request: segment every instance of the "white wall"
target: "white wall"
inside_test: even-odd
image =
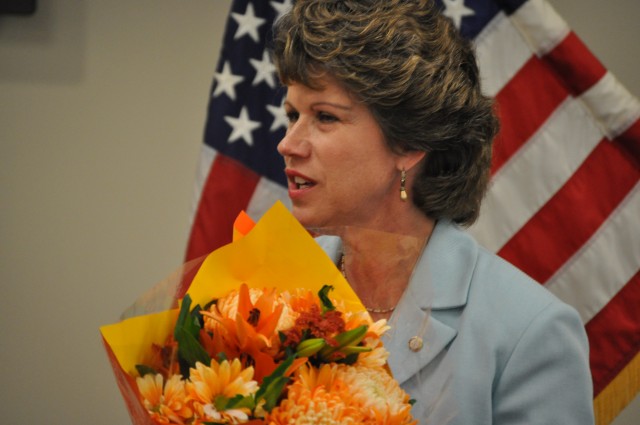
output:
[[[102,347],[98,327],[113,322],[137,296],[182,263],[187,236],[194,178],[211,82],[230,1],[208,0],[101,0],[40,0],[36,16],[24,18],[0,16],[0,270],[0,374],[3,378],[0,400],[3,424],[125,424],[130,422]]]
[[[100,1],[41,0],[35,17],[0,17],[0,250],[0,374],[3,378],[0,400],[3,424],[126,424],[128,418],[101,345],[98,326],[112,322],[135,297],[172,271],[182,260],[188,232],[193,183],[204,124],[208,94],[230,0],[106,0]],[[609,2],[552,0],[564,17],[633,93],[640,94],[638,75],[640,32],[632,17],[640,17],[640,2],[619,0]],[[616,425],[631,424],[640,411],[637,400],[636,407],[625,412]]]

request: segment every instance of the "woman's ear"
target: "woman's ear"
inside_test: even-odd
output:
[[[408,151],[398,156],[396,164],[398,170],[403,170],[409,171],[425,157],[427,153],[424,151],[419,151],[411,150],[413,151]]]

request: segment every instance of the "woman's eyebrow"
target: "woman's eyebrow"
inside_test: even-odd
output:
[[[348,105],[337,103],[325,101],[321,101],[319,102],[315,102],[311,104],[311,107],[320,106],[331,106],[340,109],[348,111],[353,109],[351,105]]]

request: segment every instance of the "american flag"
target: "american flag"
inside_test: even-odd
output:
[[[477,223],[470,230],[479,242],[522,269],[579,312],[589,335],[597,422],[609,423],[640,390],[640,210],[640,103],[617,82],[545,0],[438,0],[444,14],[451,19],[462,34],[475,42],[485,93],[496,98],[502,129],[495,143],[491,185]],[[186,256],[193,259],[231,241],[232,221],[242,209],[256,219],[278,199],[288,204],[282,160],[275,150],[287,124],[281,105],[284,93],[278,85],[265,45],[273,21],[291,6],[292,0],[235,0],[232,5],[212,89],[196,189],[192,230]]]

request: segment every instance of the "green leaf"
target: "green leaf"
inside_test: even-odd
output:
[[[241,408],[247,408],[253,411],[256,405],[254,400],[252,396],[245,396],[238,394],[231,398],[223,396],[217,396],[214,401],[215,408],[219,411]]]
[[[290,356],[277,367],[272,374],[264,378],[263,383],[255,395],[255,402],[257,406],[260,400],[264,398],[265,402],[263,407],[265,411],[270,412],[275,407],[282,392],[289,379],[290,378],[283,376],[287,370],[293,363],[294,357]]]
[[[187,294],[183,299],[180,311],[174,331],[174,338],[178,345],[178,354],[181,372],[184,376],[189,377],[189,369],[195,366],[197,361],[209,366],[211,362],[211,358],[203,347],[199,341],[199,334],[201,327],[199,317],[200,306],[196,306],[190,313],[191,301],[191,297]]]
[[[194,367],[197,361],[209,366],[211,363],[211,358],[196,338],[194,338],[188,331],[181,329],[176,331],[176,340],[178,343],[178,352],[179,358],[185,362],[190,367]],[[186,376],[189,374],[183,374]]]
[[[328,285],[324,285],[318,293],[322,306],[323,313],[335,310],[335,307],[331,301],[328,295],[329,291],[333,290],[335,287]]]
[[[192,301],[190,295],[186,294],[184,297],[174,331],[174,339],[178,340],[177,339],[178,334],[179,330],[183,330],[187,327],[189,322],[188,320],[190,316],[190,309]]]

